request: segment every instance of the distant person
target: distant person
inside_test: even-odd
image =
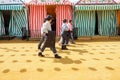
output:
[[[69,34],[69,27],[67,25],[67,19],[64,19],[62,24],[61,31],[61,37],[62,41],[61,39],[62,43],[62,48],[60,49],[65,50],[67,50],[66,46],[66,42],[68,42],[69,36],[68,38]]]
[[[75,44],[73,36],[73,29],[72,20],[69,20],[68,24],[67,24],[69,28],[70,33],[70,37],[69,35],[70,39],[70,40],[72,44]],[[68,44],[69,40],[68,38],[68,42],[67,42]]]

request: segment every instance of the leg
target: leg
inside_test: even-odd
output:
[[[65,38],[66,42],[67,45],[69,42],[70,36],[70,32],[68,30],[67,35]]]
[[[50,47],[50,48],[54,54],[55,58],[61,59],[60,58],[62,57],[60,56],[59,56],[55,47],[56,46],[54,46]]]
[[[71,43],[74,44],[75,43],[74,40],[73,36],[73,32],[71,31],[70,35]]]
[[[44,40],[44,37],[41,37],[41,38],[38,45],[38,48],[39,50]]]
[[[64,50],[67,50],[66,45],[66,37],[64,36],[62,36],[63,40],[62,41],[62,48],[60,49]]]
[[[38,56],[44,57],[44,55],[42,54],[44,51],[46,47],[46,44],[44,44],[40,50],[40,53],[39,51]]]
[[[38,45],[38,49],[40,49],[43,42],[44,42],[45,36],[46,35],[42,35],[41,39],[40,40]]]
[[[44,39],[45,39],[45,43],[44,44],[40,50],[40,53],[39,51],[38,56],[44,57],[45,56],[41,53],[44,52],[45,49],[47,44],[46,45],[47,36],[45,36]]]
[[[63,40],[61,35],[60,40],[58,43],[60,45],[62,45],[62,40]]]

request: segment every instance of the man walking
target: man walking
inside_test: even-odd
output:
[[[53,53],[54,53],[54,57],[57,58],[59,58],[60,60],[61,56],[59,56],[56,50],[55,45],[55,35],[53,36],[50,35],[54,34],[51,29],[51,26],[52,16],[48,15],[50,16],[47,16],[45,24],[43,27],[42,32],[46,35],[44,36],[45,38],[45,44],[44,42],[42,49],[41,47],[39,54],[38,52],[38,56],[44,57],[43,53],[48,44],[52,44],[51,43],[53,44],[49,46]]]

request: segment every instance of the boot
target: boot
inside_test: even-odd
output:
[[[66,45],[62,45],[62,50],[68,50],[66,47]]]
[[[55,54],[55,58],[59,58],[57,59],[63,58],[57,54]]]
[[[38,56],[45,57],[42,53],[43,52],[39,52],[38,55]]]

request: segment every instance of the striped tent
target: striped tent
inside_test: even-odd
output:
[[[5,4],[7,5],[3,4],[1,5],[0,6],[0,10],[22,10],[23,9],[23,5],[17,5],[19,4],[13,5]]]
[[[9,35],[11,36],[22,37],[22,28],[24,27],[28,27],[26,26],[27,22],[26,15],[25,16],[25,11],[23,10],[14,10],[13,12],[12,10],[11,21],[10,19],[9,30]]]
[[[116,10],[119,10],[120,9],[120,5],[116,4],[112,5],[112,4],[110,5],[76,5],[75,8],[75,19],[76,27],[80,28],[79,29],[79,36],[93,36],[95,33],[95,15],[94,11],[97,11],[98,17],[98,30],[100,35],[103,36],[110,36],[117,35],[118,31],[117,24],[117,20],[116,20],[117,18],[116,13],[117,15]],[[89,15],[93,18],[89,18],[88,16]],[[88,29],[91,31],[86,30]],[[92,28],[89,27],[93,26],[92,27]],[[78,16],[80,17],[77,17]]]
[[[32,2],[28,5],[30,5],[30,15],[29,19],[30,23],[29,22],[30,28],[30,34],[31,38],[39,38],[41,36],[41,32],[39,31],[41,31],[41,27],[44,19],[47,15],[47,12],[46,5],[56,5],[56,9],[55,7],[56,11],[56,24],[57,22],[56,29],[56,35],[59,36],[60,35],[60,31],[62,22],[62,20],[66,18],[67,19],[72,19],[72,6],[70,5],[73,5],[69,2],[60,3],[58,2],[36,2],[38,3],[33,2],[32,4]]]
[[[30,30],[30,34],[31,38],[38,38],[42,35],[39,34],[41,34],[40,30],[41,32],[41,27],[45,17],[46,17],[46,9],[44,5],[38,5],[40,6],[36,5],[30,5],[30,14],[29,19],[30,23],[29,21]]]
[[[73,20],[72,19],[72,7],[68,5],[66,6],[67,5],[63,5],[61,6],[57,6],[56,9],[56,16],[57,22],[56,20],[57,25],[56,26],[57,28],[56,33],[58,37],[60,34],[62,23],[63,19]]]
[[[27,19],[27,14],[25,8],[24,10],[24,5],[20,4],[3,4],[5,5],[0,5],[0,10],[11,10],[10,16],[11,15],[9,26],[9,35],[11,36],[22,37],[22,29],[21,31],[22,27],[26,27],[26,29],[28,29],[27,26],[28,28],[27,22],[28,24]],[[2,35],[4,33],[5,34],[4,28],[4,24],[3,21],[4,23],[3,16],[1,14],[3,13],[0,13],[0,17],[1,19],[0,18],[1,22],[0,20],[1,24],[0,24],[2,28],[1,27],[0,29],[2,29]]]
[[[77,11],[75,14],[75,25],[78,29],[78,36],[94,36],[95,28],[95,11]]]
[[[113,36],[118,34],[117,23],[117,16],[116,12],[118,11],[112,10],[107,10],[103,11],[98,11],[98,19],[99,23],[99,27],[98,31],[99,29],[99,34],[105,36]]]
[[[120,5],[118,4],[111,4],[107,5],[103,4],[105,5],[76,5],[75,7],[75,11],[80,10],[85,10],[83,11],[88,10],[119,10],[120,9]]]
[[[1,10],[0,12],[0,36],[2,35],[6,35],[5,34],[4,21],[3,16]]]

